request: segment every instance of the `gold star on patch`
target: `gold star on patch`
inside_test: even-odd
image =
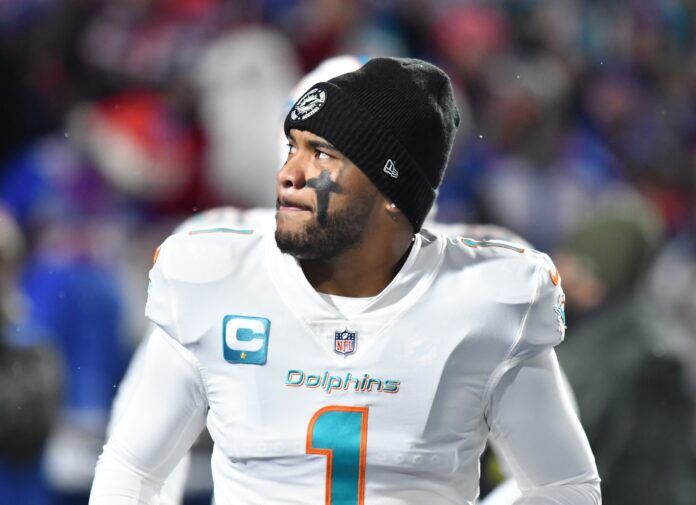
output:
[[[246,359],[246,352],[242,352],[240,356],[242,360],[243,359]]]

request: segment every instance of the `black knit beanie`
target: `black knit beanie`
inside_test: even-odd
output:
[[[286,117],[284,127],[286,135],[293,129],[306,130],[326,139],[363,171],[383,194],[392,200],[413,225],[414,231],[419,231],[435,199],[435,191],[441,182],[459,122],[459,118],[449,77],[439,68],[423,60],[400,58],[374,58],[357,70],[314,85],[295,104]]]

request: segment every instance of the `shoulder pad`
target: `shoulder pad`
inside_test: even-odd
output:
[[[478,240],[461,236],[457,240],[463,246],[473,249],[479,249],[482,251],[491,251],[491,254],[495,254],[501,250],[506,250],[521,254],[528,250],[526,246],[503,240]]]
[[[460,264],[463,272],[470,270],[468,282],[473,283],[480,297],[494,303],[515,308],[521,318],[516,334],[510,334],[510,356],[531,354],[544,347],[555,346],[563,340],[565,332],[564,296],[559,273],[547,254],[506,241],[478,241],[467,238],[456,239],[466,259],[453,260],[453,264]]]
[[[165,275],[171,280],[192,283],[205,283],[217,280],[230,274],[247,251],[260,243],[259,236],[252,230],[240,230],[223,227],[201,229],[173,235],[166,239],[159,249],[157,262]]]
[[[194,342],[203,334],[209,321],[207,311],[212,310],[207,303],[192,304],[190,300],[199,300],[201,295],[210,291],[206,285],[232,275],[250,249],[260,246],[261,240],[251,232],[241,232],[237,230],[217,229],[172,235],[158,248],[153,266],[149,275],[150,280],[146,308],[146,316],[173,338],[184,344]]]
[[[534,275],[535,290],[522,326],[513,354],[518,355],[530,355],[546,347],[552,347],[562,342],[564,338],[566,326],[565,311],[565,296],[562,289],[560,274],[551,260],[547,255],[536,251],[532,251],[532,256],[537,266]]]
[[[474,286],[481,297],[493,302],[516,306],[529,303],[533,296],[535,287],[534,280],[534,273],[538,263],[530,250],[509,242],[501,241],[478,241],[468,238],[460,237],[447,239],[451,245],[450,264],[453,270],[460,270],[466,276],[469,287]]]
[[[193,215],[184,221],[175,229],[175,233],[180,233],[189,232],[193,230],[201,230],[219,228],[228,228],[238,230],[254,230],[257,232],[267,232],[275,229],[275,208],[270,207],[266,208],[261,208],[243,209],[231,206],[212,208]]]

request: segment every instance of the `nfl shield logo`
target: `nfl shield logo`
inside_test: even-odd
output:
[[[341,331],[335,331],[335,352],[345,355],[355,352],[356,332],[351,332],[347,330]]]

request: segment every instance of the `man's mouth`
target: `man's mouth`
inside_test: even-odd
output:
[[[310,207],[297,202],[285,201],[278,201],[276,205],[278,211],[283,212],[300,212],[304,211],[311,212],[311,208]]]

